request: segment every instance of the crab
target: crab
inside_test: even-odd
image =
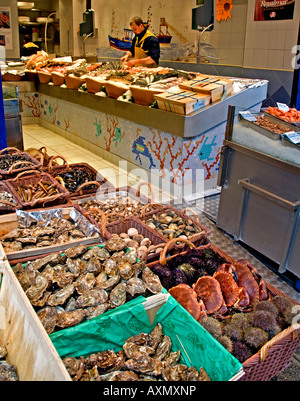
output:
[[[199,304],[196,292],[187,284],[180,284],[170,289],[169,288],[169,293],[180,303],[182,307],[186,309],[197,321],[203,316],[204,318],[206,314],[203,302]]]
[[[203,302],[206,310],[206,314],[211,314],[218,311],[221,313],[225,313],[227,309],[225,303],[222,292],[221,287],[218,281],[214,277],[208,276],[204,276],[199,278],[195,284],[193,284],[193,289]]]
[[[248,268],[248,270],[251,274],[255,282],[257,283],[258,287],[258,300],[260,301],[269,299],[269,295],[265,281],[262,278],[255,267],[246,260],[242,259],[238,261],[239,269],[238,267],[237,274],[239,275],[238,271],[240,272],[240,276],[243,275],[244,270],[241,266]],[[254,292],[254,293],[256,297],[257,289],[255,285],[256,290],[254,291],[254,285],[252,284],[250,289]],[[251,300],[251,295],[250,298]]]

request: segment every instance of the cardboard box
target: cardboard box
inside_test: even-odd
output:
[[[184,90],[191,90],[195,92],[210,95],[212,103],[216,101],[221,100],[231,94],[233,86],[232,81],[221,78],[223,77],[213,76],[202,75],[192,80],[186,81],[179,84],[179,87]]]
[[[165,110],[181,114],[186,115],[190,114],[204,107],[210,103],[210,96],[205,94],[196,93],[192,91],[180,90],[179,92],[173,93],[169,92],[165,92],[161,94],[154,95],[154,97],[157,101],[159,109]]]

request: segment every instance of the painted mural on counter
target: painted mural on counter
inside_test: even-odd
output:
[[[180,185],[187,180],[197,181],[196,170],[201,170],[205,180],[218,177],[220,153],[224,137],[225,126],[221,125],[208,132],[191,139],[186,139],[152,128],[139,125],[131,121],[115,116],[104,113],[98,112],[41,94],[27,92],[19,94],[23,104],[22,117],[39,117],[44,120],[75,136],[95,144],[101,148],[146,170],[150,171],[175,184]]]

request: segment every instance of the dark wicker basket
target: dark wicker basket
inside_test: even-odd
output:
[[[46,173],[38,171],[33,170],[29,170],[19,174],[14,178],[6,181],[8,187],[10,191],[19,202],[24,209],[35,208],[47,206],[47,207],[61,204],[66,203],[66,200],[70,193],[63,187],[50,175]],[[23,185],[34,185],[41,181],[43,179],[51,183],[58,191],[56,195],[40,198],[38,198],[33,201],[24,201],[21,197],[18,192],[18,188]]]
[[[36,159],[29,154],[29,153],[21,151],[16,148],[10,147],[4,149],[0,151],[0,160],[5,158],[7,156],[3,154],[6,152],[9,154],[14,154],[15,153],[22,157],[23,161],[17,162],[11,165],[11,167],[7,170],[1,170],[0,168],[0,174],[2,177],[2,179],[9,179],[14,177],[20,173],[27,170],[31,169],[31,170],[35,169],[37,170],[41,168],[42,166],[42,162]],[[21,164],[26,164],[26,166],[24,167],[19,168],[17,167]]]
[[[132,216],[127,218],[110,223],[106,225],[105,223],[101,226],[97,226],[101,229],[101,232],[105,239],[110,239],[115,234],[127,233],[129,228],[136,228],[139,234],[146,238],[149,238],[152,244],[148,249],[146,256],[146,261],[149,263],[155,260],[159,260],[160,253],[159,249],[163,249],[167,241],[167,240],[160,237],[157,233],[142,222],[137,218]],[[152,249],[155,253],[150,253]]]
[[[77,187],[75,192],[70,192],[69,199],[80,199],[85,197],[89,195],[96,194],[98,190],[102,192],[100,193],[114,192],[115,190],[114,186],[105,178],[100,174],[93,167],[86,163],[79,163],[69,164],[63,157],[59,156],[52,156],[50,159],[47,170],[48,175],[49,174],[63,185],[63,181],[58,179],[59,174],[65,173],[73,171],[77,169],[89,173],[92,178],[90,182],[87,182]],[[52,164],[59,158],[64,161],[64,165],[56,165]],[[87,188],[92,185],[96,188]]]
[[[177,216],[182,218],[184,220],[188,220],[192,224],[198,228],[199,232],[196,233],[189,236],[186,238],[196,246],[196,247],[207,244],[209,241],[208,237],[211,231],[206,227],[201,224],[198,217],[193,218],[189,216],[185,213],[171,206],[164,206],[158,204],[158,209],[155,209],[155,205],[146,205],[142,214],[141,219],[146,225],[147,219],[151,218],[154,214],[159,216],[161,214],[170,211],[174,212]],[[187,247],[185,243],[178,244],[174,244],[174,252],[181,252]],[[150,212],[146,211],[148,206],[154,206],[154,210]],[[160,233],[159,234],[168,240],[169,239]]]

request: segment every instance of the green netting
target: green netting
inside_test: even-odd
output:
[[[62,358],[69,356],[77,357],[82,356],[86,357],[92,353],[99,352],[111,349],[116,352],[122,349],[124,343],[129,337],[143,332],[150,333],[157,323],[161,323],[164,334],[169,336],[172,341],[172,351],[181,350],[183,362],[188,366],[195,366],[198,370],[203,366],[213,381],[226,381],[231,379],[242,367],[241,363],[235,358],[196,321],[171,295],[156,314],[153,324],[151,324],[146,310],[140,297],[118,308],[72,328],[67,329],[51,334],[50,337],[57,351]]]

